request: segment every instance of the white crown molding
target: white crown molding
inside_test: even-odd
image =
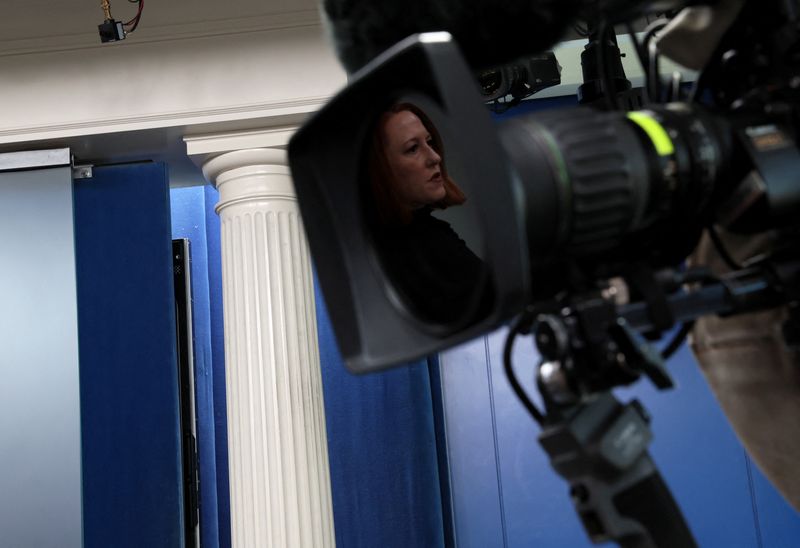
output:
[[[301,119],[297,125],[270,127],[245,131],[234,131],[188,136],[184,137],[187,153],[195,162],[202,162],[209,156],[231,151],[268,148],[281,149],[285,148],[298,126]]]
[[[0,130],[0,144],[67,138],[83,135],[90,135],[173,127],[187,127],[187,132],[192,133],[192,126],[202,126],[223,123],[234,123],[238,121],[273,120],[272,122],[261,122],[261,125],[273,125],[275,120],[302,118],[316,111],[329,99],[330,94],[287,101],[280,101],[196,110],[178,111],[138,115],[117,118],[109,117],[70,123],[20,127]]]

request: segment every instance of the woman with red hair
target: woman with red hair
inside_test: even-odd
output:
[[[398,103],[380,115],[372,137],[368,168],[370,188],[376,216],[380,223],[385,225],[409,223],[415,211],[425,207],[440,209],[465,203],[466,198],[462,191],[449,176],[444,161],[444,151],[441,137],[436,128],[425,113],[415,105],[408,103]]]
[[[463,204],[466,200],[465,194],[449,176],[444,160],[444,148],[440,134],[427,115],[418,107],[409,103],[397,103],[379,116],[371,140],[367,166],[368,190],[365,201],[375,246],[388,276],[411,310],[424,321],[440,324],[460,323],[474,315],[486,285],[486,266],[447,223],[431,214],[436,210]]]

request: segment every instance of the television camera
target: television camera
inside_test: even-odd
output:
[[[800,79],[800,6],[796,0],[646,2],[626,0],[499,3],[487,17],[488,2],[465,2],[461,11],[451,2],[402,3],[407,16],[372,18],[369,3],[324,2],[341,60],[354,73],[348,85],[298,131],[289,146],[290,162],[308,238],[341,352],[352,372],[365,373],[409,362],[511,323],[503,359],[511,386],[542,430],[540,441],[557,472],[569,482],[571,499],[592,541],[613,540],[624,546],[695,546],[694,538],[646,450],[651,437],[648,414],[638,402],[620,403],[611,390],[647,377],[661,390],[673,385],[664,363],[699,318],[711,315],[733,316],[782,306],[788,311],[782,327],[787,348],[800,341],[797,311],[800,256],[796,234],[800,217],[800,155],[797,138]],[[431,291],[414,291],[419,283],[435,284],[439,271],[420,274],[428,257],[396,258],[396,240],[385,240],[369,204],[367,159],[381,112],[400,102],[417,105],[440,131],[449,170],[468,200],[440,214],[479,260],[480,268],[463,274],[449,271],[437,294],[459,287],[444,309],[430,306]],[[496,124],[481,98],[475,75],[500,62],[548,48],[574,24],[589,40],[584,57],[583,106],[520,115]],[[545,407],[540,410],[518,381],[510,358],[516,337],[532,335],[542,358],[535,378]],[[635,101],[621,71],[614,29],[623,28],[631,35],[646,83]],[[664,51],[701,72],[692,85],[663,80],[657,64]],[[726,246],[727,234],[769,238],[771,244],[744,261],[733,258]],[[729,267],[724,274],[687,259],[703,238],[710,238]],[[678,327],[674,340],[659,352],[651,343]],[[646,15],[658,18],[638,35],[632,24]],[[418,31],[450,31],[415,34],[386,49],[394,40]],[[437,260],[456,251],[437,248]]]

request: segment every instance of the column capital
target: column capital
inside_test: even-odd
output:
[[[296,195],[290,173],[286,151],[281,149],[269,148],[257,148],[232,151],[213,156],[206,160],[202,167],[205,178],[215,186],[219,192],[219,202],[215,209],[218,214],[228,206],[242,202],[267,201],[285,201],[296,203]]]
[[[231,151],[209,156],[205,160],[202,165],[203,174],[208,181],[218,187],[222,179],[226,179],[225,175],[232,171],[250,167],[261,166],[270,173],[289,175],[288,158],[286,150],[275,148],[252,148]]]
[[[239,168],[255,165],[267,165],[288,167],[286,148],[291,137],[297,129],[297,125],[284,125],[251,130],[234,131],[188,136],[184,137],[188,155],[196,165],[202,168],[204,175],[208,181],[215,185],[220,174]]]

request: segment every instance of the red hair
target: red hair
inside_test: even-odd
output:
[[[396,103],[379,117],[373,129],[368,157],[367,174],[372,207],[378,223],[385,225],[407,224],[412,220],[413,210],[399,199],[394,186],[390,183],[392,175],[380,129],[384,120],[394,114],[405,111],[409,111],[418,117],[434,141],[432,146],[441,158],[440,168],[442,174],[445,197],[430,206],[440,209],[462,204],[467,200],[465,194],[450,177],[446,168],[443,144],[440,134],[428,116],[418,107],[410,103]]]

